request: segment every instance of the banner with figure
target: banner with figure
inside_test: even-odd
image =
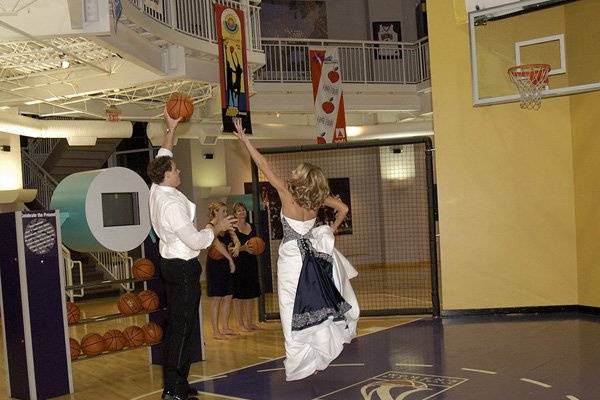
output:
[[[317,143],[343,142],[347,141],[342,82],[339,65],[338,49],[334,47],[326,47],[318,49],[309,49],[309,55],[310,61],[316,122],[315,123]]]
[[[250,116],[248,76],[249,70],[247,66],[244,18],[243,12],[217,3],[215,9],[218,39],[222,113],[223,132],[234,132],[233,118],[238,117],[242,119],[242,123],[247,133],[252,133]]]

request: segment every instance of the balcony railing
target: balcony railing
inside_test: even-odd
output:
[[[255,82],[311,82],[310,63],[308,55],[310,47],[337,46],[339,53],[341,74],[344,83],[384,83],[417,84],[430,79],[428,37],[413,43],[395,42],[359,41],[314,40],[306,39],[296,39],[262,38],[262,44],[266,59],[266,65],[255,73]]]
[[[216,43],[217,37],[213,7],[215,2],[244,11],[248,48],[262,53],[260,26],[260,6],[245,4],[235,0],[165,0],[159,3],[162,9],[158,10],[147,6],[143,0],[127,0],[149,17],[173,29],[185,34],[208,41]]]

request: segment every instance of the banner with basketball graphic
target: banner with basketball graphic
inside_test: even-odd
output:
[[[309,55],[310,61],[316,122],[315,121],[317,143],[343,142],[347,142],[344,104],[343,97],[342,82],[339,65],[338,49],[334,47],[324,47],[326,48],[309,49]]]
[[[217,25],[221,95],[223,132],[234,132],[233,118],[237,117],[242,119],[242,123],[247,133],[252,133],[250,116],[248,76],[249,72],[247,65],[245,36],[244,15],[242,11],[219,4],[215,4],[215,10]]]

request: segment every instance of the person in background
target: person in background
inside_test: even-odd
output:
[[[257,257],[247,245],[247,241],[251,238],[257,236],[255,226],[247,222],[249,213],[246,206],[240,202],[233,205],[234,216],[237,220],[235,227],[235,232],[241,244],[239,255],[235,258],[236,270],[233,277],[233,292],[235,312],[240,330],[245,331],[251,331],[260,329],[253,321],[256,308],[256,303],[255,299],[259,297],[261,293],[259,279]]]
[[[233,277],[236,267],[232,255],[237,257],[240,247],[240,243],[234,230],[231,230],[226,233],[222,232],[216,237],[213,243],[223,258],[215,259],[211,257],[210,250],[206,262],[207,270],[207,287],[208,295],[211,299],[210,311],[213,336],[214,339],[219,340],[227,339],[229,335],[234,336],[238,334],[229,327],[230,309],[233,291]],[[209,205],[209,217],[224,219],[227,215],[227,207],[225,203],[221,202],[214,202]],[[219,328],[219,319],[221,319],[223,329]],[[231,255],[228,250],[231,244]]]

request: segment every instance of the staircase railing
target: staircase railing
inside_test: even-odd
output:
[[[23,185],[28,188],[36,188],[38,191],[36,199],[45,209],[49,208],[52,195],[58,183],[41,165],[34,160],[32,156],[22,149],[21,151],[22,159]]]
[[[217,37],[214,14],[214,3],[218,3],[244,11],[248,44],[249,48],[256,52],[262,52],[260,25],[260,7],[233,0],[165,0],[151,7],[145,2],[141,0],[130,0],[128,1],[147,16],[175,30],[188,35],[215,43],[217,42]]]
[[[62,245],[62,253],[63,257],[66,276],[66,286],[74,286],[74,270],[77,269],[79,273],[79,280],[78,285],[83,285],[84,281],[82,264],[81,261],[73,260],[71,256],[70,250],[66,246]],[[66,291],[68,297],[71,302],[73,302],[75,297],[83,297],[85,293],[84,288],[82,288],[75,290],[71,289]]]
[[[89,253],[95,260],[97,264],[108,276],[112,280],[122,280],[131,278],[131,268],[133,264],[133,258],[129,257],[127,252],[102,251],[104,252],[91,252]],[[121,285],[124,289],[129,291],[134,289],[134,284],[130,282],[128,283],[122,283]]]
[[[266,65],[255,72],[255,82],[311,82],[309,51],[310,47],[318,47],[329,46],[338,48],[342,80],[347,83],[384,84],[392,83],[405,84],[418,84],[430,79],[429,50],[428,38],[426,37],[414,42],[393,42],[307,39],[267,38],[262,38],[262,45],[265,53]]]
[[[56,146],[64,139],[58,138],[28,138],[27,152],[31,157],[34,160],[40,165],[43,165],[53,151]]]

